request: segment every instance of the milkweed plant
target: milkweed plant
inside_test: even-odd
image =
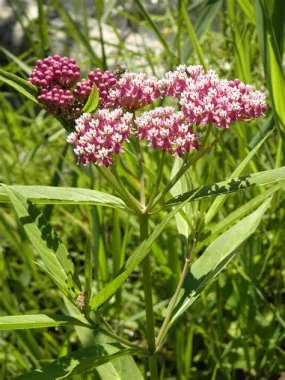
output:
[[[171,192],[187,173],[191,175],[191,168],[219,143],[229,128],[236,128],[235,122],[247,122],[263,116],[266,109],[265,94],[236,79],[232,80],[220,79],[214,70],[205,71],[202,66],[189,66],[181,65],[159,78],[141,73],[130,73],[125,70],[103,71],[99,68],[91,71],[85,79],[80,79],[80,70],[74,59],[56,55],[37,61],[28,81],[20,84],[37,99],[38,104],[57,119],[67,131],[66,143],[71,145],[79,167],[94,165],[112,190],[112,194],[86,189],[19,186],[3,186],[2,196],[12,203],[31,241],[42,260],[45,270],[62,292],[70,315],[58,316],[39,315],[27,316],[15,316],[13,322],[24,329],[30,316],[33,327],[72,325],[91,329],[109,337],[109,343],[82,349],[72,354],[70,359],[63,357],[53,363],[34,372],[38,379],[47,374],[54,378],[73,375],[91,370],[123,355],[148,358],[147,374],[154,380],[159,378],[158,359],[169,330],[198,297],[203,289],[228,263],[234,255],[236,248],[254,232],[269,204],[270,199],[265,199],[261,206],[232,226],[217,237],[204,241],[209,222],[213,219],[223,201],[216,198],[208,211],[200,215],[200,220],[193,221],[187,210],[187,203],[209,196],[225,197],[228,193],[277,181],[283,178],[277,169],[237,178],[246,162],[241,163],[234,178],[212,185],[201,183],[198,189],[189,189],[181,194]],[[85,283],[78,274],[82,271],[74,265],[65,247],[36,207],[35,203],[85,203],[122,209],[137,219],[140,232],[140,244],[109,283],[100,288],[91,277],[91,254],[86,251]],[[168,304],[163,323],[159,327],[154,318],[152,290],[151,246],[170,220],[179,215],[189,228],[183,269],[175,291]],[[146,337],[136,342],[118,335],[104,315],[105,308],[133,271],[140,266],[142,270],[146,319]],[[131,174],[137,178],[138,192],[131,190],[121,177],[117,169],[126,154],[136,150],[131,159],[137,162],[137,172]],[[159,157],[159,167],[149,167],[147,157],[154,150]],[[166,161],[178,161],[175,169],[167,179]],[[162,218],[157,225],[148,222]]]

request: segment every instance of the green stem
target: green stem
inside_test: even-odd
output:
[[[128,199],[125,195],[113,174],[111,173],[109,169],[100,167],[98,167],[99,172],[101,173],[114,190],[119,194],[122,199],[126,204],[126,206],[125,211],[126,211],[132,214],[136,214],[136,211],[135,211],[133,206],[129,204]]]
[[[225,132],[225,129],[223,129],[216,139],[213,140],[207,148],[199,150],[198,152],[187,161],[185,161],[179,170],[169,183],[162,191],[158,194],[153,203],[153,206],[157,204],[171,189],[176,183],[184,174],[189,168],[191,166],[194,164],[200,159],[216,145],[220,140]]]
[[[178,284],[174,294],[169,304],[166,312],[166,316],[160,330],[156,340],[156,353],[161,348],[162,344],[165,334],[166,331],[171,318],[171,316],[178,299],[180,291],[182,287],[187,274],[189,269],[189,265],[192,259],[192,255],[196,244],[196,239],[195,237],[193,243],[192,248],[190,254],[186,257],[184,267]]]
[[[138,162],[139,172],[140,190],[140,200],[141,206],[144,210],[145,206],[145,194],[144,177],[143,162],[143,158],[141,150],[140,143],[139,139],[137,137],[137,146]]]
[[[177,301],[181,287],[182,287],[183,283],[188,272],[189,262],[190,264],[191,259],[187,257],[185,261],[184,267],[177,287],[175,293],[172,298],[167,309],[166,316],[160,330],[156,340],[156,352],[157,350],[158,352],[161,347],[163,338],[164,338],[165,332],[168,326],[172,313]]]
[[[158,193],[160,184],[162,177],[165,160],[165,157],[166,151],[163,151],[158,173],[157,178],[154,189],[152,193],[148,204],[146,208],[146,212],[147,212],[152,209],[151,208],[156,197]]]
[[[123,338],[122,338],[115,333],[111,332],[111,331],[106,329],[100,328],[100,331],[104,334],[121,343],[125,345],[130,347],[135,348],[142,351],[143,353],[148,355],[149,353],[147,349],[142,347],[137,346],[139,345],[134,344]]]
[[[124,197],[129,204],[130,207],[137,211],[141,212],[141,206],[139,202],[134,198],[132,194],[129,193],[129,192],[124,185],[120,177],[117,172],[115,167],[111,169],[114,176],[117,181],[121,191],[124,196]]]
[[[125,199],[124,195],[122,192],[119,185],[116,180],[113,174],[106,168],[98,166],[97,168],[98,170],[104,177],[114,190],[120,194],[125,201]]]
[[[155,343],[154,318],[153,311],[152,290],[151,271],[150,258],[148,254],[142,263],[143,273],[143,282],[145,298],[146,324],[147,334],[148,348],[150,353],[149,360],[149,364],[151,377],[151,380],[158,380],[158,376],[157,361],[155,352],[156,348]],[[148,236],[148,214],[140,214],[140,238],[143,242]]]

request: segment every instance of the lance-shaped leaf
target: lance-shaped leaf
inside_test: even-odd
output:
[[[124,202],[119,198],[99,191],[86,189],[66,187],[36,186],[10,186],[10,189],[22,194],[26,198],[36,204],[62,204],[95,205],[112,207],[124,209],[126,206]],[[8,195],[4,187],[0,187],[0,202],[10,202]]]
[[[66,248],[57,235],[52,229],[43,216],[36,207],[21,194],[10,187],[6,186],[4,187],[12,203],[22,225],[28,237],[34,248],[41,257],[50,276],[60,288],[67,297],[70,293],[70,287],[68,284],[71,280],[76,287],[80,287],[78,278],[75,272],[73,263]]]
[[[50,364],[40,369],[22,375],[16,378],[19,380],[46,380],[67,378],[82,374],[95,369],[97,367],[119,357],[132,354],[136,354],[140,352],[140,349],[128,348],[120,344],[114,343],[109,344],[99,344],[78,350],[70,355],[61,357]]]
[[[140,380],[144,379],[132,356],[127,355],[113,360],[109,362],[99,366],[94,373],[95,377],[96,377],[95,373],[99,375],[101,379],[128,380],[133,379]],[[114,342],[109,336],[104,335],[102,331],[92,329],[79,326],[75,326],[75,330],[81,343],[83,347],[87,347],[92,346],[96,344],[108,344]],[[76,307],[72,304],[65,298],[65,304],[70,315],[74,317],[79,319],[86,324],[88,324],[88,322]],[[105,351],[111,354],[112,352],[109,352],[109,348],[113,351],[113,347],[108,345],[109,346],[105,346]]]
[[[84,106],[82,111],[85,112],[89,113],[95,111],[98,105],[99,101],[99,92],[97,87],[94,83],[93,88],[91,94],[90,94],[86,103]]]
[[[207,248],[203,254],[192,266],[186,277],[182,288],[179,295],[179,300],[174,310],[173,316],[164,333],[162,341],[169,329],[175,322],[197,299],[205,287],[231,260],[235,256],[237,248],[251,235],[254,233],[260,222],[263,215],[269,206],[271,199],[268,199],[254,212],[240,221],[219,237]]]
[[[245,158],[238,166],[234,171],[229,178],[229,180],[230,180],[239,176],[250,161],[258,150],[261,147],[268,137],[272,132],[272,129],[248,154]],[[213,218],[217,213],[227,198],[228,194],[225,194],[221,196],[216,198],[208,211],[205,216],[204,220],[204,224],[207,225]]]
[[[252,199],[231,213],[226,217],[219,222],[214,224],[210,227],[205,229],[200,237],[198,242],[195,248],[195,252],[200,251],[203,246],[207,245],[216,238],[218,234],[219,234],[228,228],[232,225],[239,219],[245,216],[250,212],[251,212],[259,205],[277,191],[284,187],[285,187],[285,181],[278,183]]]
[[[3,70],[0,70],[0,81],[1,81],[7,84],[12,87],[17,91],[35,103],[38,103],[37,98],[37,91],[35,87],[32,84],[20,77],[11,73],[7,72]]]
[[[212,196],[216,196],[222,194],[226,194],[243,190],[250,188],[261,186],[285,180],[285,167],[280,167],[280,168],[264,171],[241,177],[213,184],[214,185],[206,185],[199,188],[179,195],[172,199],[167,202],[165,207],[174,206],[186,200],[192,201]],[[193,197],[194,192],[195,196]]]
[[[50,316],[43,314],[39,314],[35,315],[27,315],[5,316],[0,316],[0,330],[17,330],[22,329],[43,328],[63,326],[74,326],[91,327],[86,324],[75,318],[69,316],[61,315],[56,315]]]

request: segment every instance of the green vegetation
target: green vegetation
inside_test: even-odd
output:
[[[281,0],[182,0],[159,2],[159,7],[147,1],[120,2],[115,0],[95,0],[91,10],[84,1],[72,0],[73,12],[66,9],[64,0],[37,1],[38,18],[32,20],[19,0],[9,0],[9,5],[27,40],[27,51],[15,54],[0,46],[3,62],[0,72],[0,184],[0,301],[0,379],[57,379],[61,378],[138,380],[147,378],[149,353],[146,339],[150,325],[146,323],[143,272],[145,279],[151,265],[155,333],[157,337],[159,379],[278,379],[284,370],[284,281],[285,185],[285,108],[284,43],[285,2]],[[105,168],[77,165],[71,146],[66,145],[66,132],[58,121],[38,106],[34,87],[26,81],[37,59],[58,53],[75,58],[85,73],[97,67],[113,69],[118,65],[136,72],[143,71],[159,75],[181,64],[202,64],[204,68],[216,70],[220,77],[238,79],[268,93],[266,116],[256,121],[235,123],[219,138],[220,130],[208,128],[211,139],[218,143],[191,166],[165,197],[166,204],[153,209],[149,222],[149,239],[146,231],[141,232],[137,215],[112,186],[113,177]],[[117,165],[117,175],[131,194],[139,199],[138,160],[135,144],[130,144]],[[150,198],[159,173],[161,153],[146,147],[143,152],[146,198]],[[158,193],[179,170],[182,160],[167,155]],[[96,87],[86,105],[86,110],[93,110],[94,103],[99,101]],[[55,11],[61,22],[54,23],[51,16]]]

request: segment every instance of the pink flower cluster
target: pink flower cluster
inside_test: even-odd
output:
[[[73,144],[75,153],[78,157],[78,162],[87,165],[90,161],[100,166],[110,166],[113,162],[113,154],[117,154],[123,151],[122,145],[124,141],[127,141],[131,133],[131,123],[133,115],[130,113],[125,112],[121,109],[116,109],[114,110],[102,109],[91,115],[86,113],[81,116],[76,120],[75,131],[70,134],[67,139],[67,142]]]
[[[217,124],[215,126],[228,128],[229,124],[236,121],[242,121],[256,118],[262,115],[266,109],[265,94],[259,91],[255,91],[252,86],[244,84],[237,79],[232,81],[220,80],[214,71],[210,69],[206,74],[201,66],[192,66],[186,67],[181,65],[173,72],[168,72],[161,81],[165,95],[177,97],[182,110],[188,122],[197,126],[212,123]]]
[[[91,120],[91,116],[84,116],[78,120],[87,120],[88,127],[76,127],[77,132],[69,136],[68,141],[75,145],[75,152],[79,157],[79,162],[85,163],[92,162],[96,164],[108,166],[113,162],[112,154],[122,152],[122,142],[127,141],[131,135],[135,135],[141,140],[148,140],[148,146],[165,151],[181,157],[193,149],[199,149],[199,140],[200,134],[194,132],[193,128],[210,123],[227,128],[231,122],[246,120],[261,116],[266,109],[265,95],[249,86],[242,83],[237,79],[233,81],[220,80],[214,71],[209,70],[206,74],[201,66],[184,66],[180,65],[174,72],[169,72],[160,81],[153,77],[148,79],[144,74],[125,73],[116,81],[108,72],[106,76],[97,70],[89,75],[88,82],[83,82],[81,89],[84,93],[90,91],[92,80],[100,88],[101,106],[115,109],[119,107],[119,119],[127,114],[128,124],[127,135],[122,133],[120,129],[116,127],[113,132],[118,145],[114,145],[114,140],[110,137],[97,140],[90,136],[90,125],[92,125],[92,133],[97,136],[101,136],[102,126],[109,125],[110,111],[104,110],[100,111],[100,122],[98,122],[98,113],[94,114],[97,123]],[[178,111],[173,107],[158,107],[150,111],[144,112],[134,120],[134,126],[131,131],[131,115],[124,111],[134,111],[151,103],[156,99],[163,96],[171,96],[177,98],[182,110]]]
[[[121,107],[127,110],[136,110],[145,106],[151,103],[162,95],[160,84],[159,80],[155,77],[149,77],[148,79],[144,73],[135,74],[137,73],[124,73],[114,87],[110,91],[109,96],[110,102],[113,107]]]
[[[204,75],[204,70],[202,66],[190,66],[186,67],[185,65],[181,65],[177,67],[175,71],[171,71],[166,73],[164,77],[160,81],[160,85],[163,90],[163,94],[167,96],[171,96],[179,98],[184,91],[188,89],[189,83],[189,79],[191,79],[195,82],[199,76]]]
[[[56,85],[62,88],[69,88],[76,83],[80,75],[80,71],[74,59],[70,59],[66,57],[61,57],[59,54],[54,56],[50,56],[42,60],[38,60],[35,67],[32,72],[29,81],[36,86],[44,88],[51,88]]]
[[[135,119],[135,123],[137,126],[137,134],[140,139],[145,139],[149,141],[149,146],[170,152],[173,155],[178,155],[181,157],[187,152],[193,149],[198,149],[198,142],[199,134],[193,132],[190,124],[186,122],[184,114],[180,111],[176,112],[173,107],[158,107],[153,110],[148,112],[143,112],[141,116]]]
[[[255,91],[252,86],[244,84],[237,79],[231,81],[225,80],[220,80],[213,70],[205,72],[202,66],[178,66],[175,71],[166,73],[164,77],[160,80],[155,77],[148,77],[143,73],[128,73],[104,71],[98,68],[88,74],[88,78],[77,82],[79,78],[79,68],[74,60],[56,55],[38,61],[28,81],[40,88],[38,99],[47,111],[55,115],[66,127],[75,124],[75,131],[68,136],[68,142],[74,145],[75,154],[79,157],[79,161],[85,165],[90,162],[100,165],[109,166],[113,161],[113,154],[117,154],[123,151],[122,145],[131,135],[135,135],[141,140],[147,140],[149,146],[181,156],[193,149],[199,149],[198,141],[200,134],[194,132],[193,128],[212,123],[219,127],[228,128],[232,122],[249,120],[263,115],[266,108],[265,99],[265,94],[259,91]],[[143,112],[140,116],[135,118],[133,128],[133,112],[152,103],[163,96],[170,96],[176,98],[180,108],[179,112],[172,107],[159,107],[147,112]],[[99,111],[93,114],[82,114],[82,110],[91,92],[95,84],[99,91]]]
[[[92,90],[94,83],[97,87],[100,95],[99,100],[99,105],[103,108],[112,108],[112,103],[109,96],[110,90],[117,82],[118,80],[117,76],[113,73],[109,71],[102,72],[101,69],[98,68],[88,74],[88,79],[85,79],[78,83],[76,88],[74,91],[75,96],[84,101],[90,94]]]
[[[71,89],[79,78],[80,74],[80,71],[74,59],[70,59],[56,55],[48,57],[43,60],[38,60],[35,67],[32,72],[29,81],[33,84],[40,88],[40,93],[37,100],[43,105],[47,112],[51,113],[57,117],[57,118],[66,122],[79,116],[83,105],[75,99]]]
[[[71,91],[66,89],[62,89],[57,86],[56,86],[51,89],[45,89],[47,88],[42,89],[40,96],[38,98],[39,102],[45,104],[46,108],[47,111],[53,113],[55,112],[59,114],[60,110],[67,109],[72,104],[74,100]]]

